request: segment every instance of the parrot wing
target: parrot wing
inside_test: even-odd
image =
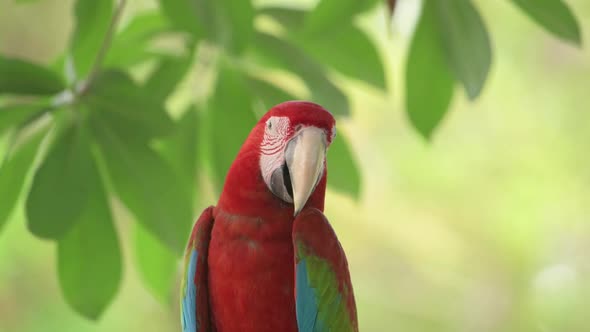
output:
[[[192,232],[185,254],[183,280],[182,279],[180,300],[182,332],[210,332],[209,310],[208,303],[207,266],[208,248],[211,236],[211,232],[214,220],[212,215],[213,207],[211,206],[204,210],[194,226]]]
[[[340,331],[345,332],[358,330],[355,301],[345,254],[332,228],[322,212],[314,208],[306,208],[295,218],[293,226],[293,239],[295,258],[295,290],[297,323],[300,332]]]

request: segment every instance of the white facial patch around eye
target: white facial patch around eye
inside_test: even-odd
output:
[[[263,178],[266,183],[270,184],[272,174],[273,170],[281,167],[284,160],[284,152],[287,141],[286,137],[287,137],[290,124],[289,118],[285,117],[270,117],[265,124],[265,129],[263,139],[260,148],[260,167]]]

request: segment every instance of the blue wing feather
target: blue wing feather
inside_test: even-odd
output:
[[[185,255],[183,281],[182,281],[180,301],[181,309],[181,323],[183,332],[210,332],[212,327],[209,316],[207,274],[207,259],[209,242],[214,221],[212,215],[213,207],[208,207],[201,215],[195,224],[188,243]]]
[[[182,332],[193,332],[198,331],[198,323],[195,316],[196,310],[196,300],[197,288],[194,282],[189,282],[194,279],[194,277],[196,272],[198,256],[198,252],[196,249],[192,249],[188,267],[186,270],[185,280],[187,280],[186,289],[182,301]]]
[[[308,331],[314,331],[317,323],[318,306],[314,289],[311,288],[307,269],[307,265],[305,260],[301,260],[297,265],[296,270],[296,286],[297,284],[296,293],[296,313],[298,321],[299,332]]]

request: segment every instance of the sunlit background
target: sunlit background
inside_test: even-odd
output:
[[[404,67],[408,44],[417,16],[417,3],[401,0],[391,27],[381,8],[362,18],[362,24],[377,42],[386,65],[389,90],[387,95],[361,83],[346,83],[345,88],[352,101],[352,117],[338,122],[338,130],[350,139],[363,178],[359,200],[333,192],[327,193],[326,213],[347,252],[356,298],[361,331],[473,332],[499,331],[580,332],[589,331],[590,281],[590,69],[590,1],[567,0],[581,23],[584,40],[581,50],[548,35],[507,1],[476,1],[493,38],[494,56],[491,72],[481,97],[471,104],[458,88],[451,109],[429,143],[410,126],[404,111]],[[98,322],[88,321],[72,311],[62,299],[56,275],[56,245],[34,237],[27,231],[21,202],[0,235],[0,332],[69,331],[180,331],[176,299],[169,305],[157,300],[145,289],[134,267],[133,250],[124,245],[124,279],[115,300]],[[49,64],[66,44],[72,21],[70,14],[72,1],[48,0],[19,5],[13,0],[0,0],[0,52]],[[133,230],[122,213],[116,217],[120,237],[130,237]],[[131,1],[130,10],[141,10],[154,5],[147,1]],[[217,199],[205,189],[199,206],[211,205]]]

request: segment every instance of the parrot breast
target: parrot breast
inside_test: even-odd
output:
[[[294,255],[292,243],[292,220],[280,218],[267,219],[231,214],[218,207],[214,213],[215,220],[209,250],[209,292],[212,317],[218,332],[230,331],[255,332],[269,332],[273,331],[296,332],[297,326],[294,296]]]

